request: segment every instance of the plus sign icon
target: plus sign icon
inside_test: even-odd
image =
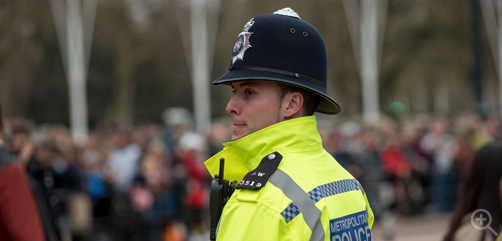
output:
[[[497,237],[497,233],[492,229],[490,225],[492,221],[492,218],[490,214],[487,210],[483,209],[479,209],[475,211],[474,211],[471,216],[471,223],[473,227],[479,230],[483,230],[488,229]]]

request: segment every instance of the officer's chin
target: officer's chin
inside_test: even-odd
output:
[[[244,136],[246,135],[234,135],[231,137],[231,141],[234,141],[239,139],[243,137]]]
[[[231,141],[235,141],[240,139],[252,133],[247,132],[245,133],[233,134],[231,138]]]
[[[249,134],[250,133],[249,130],[246,125],[234,125],[232,131],[232,135],[231,140],[233,141],[241,138]]]

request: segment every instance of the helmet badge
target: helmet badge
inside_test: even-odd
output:
[[[293,17],[299,19],[301,19],[299,15],[292,9],[288,7],[281,9],[274,12],[274,14],[282,15],[287,16]]]
[[[248,30],[253,26],[254,22],[254,19],[250,19],[245,25],[242,32],[239,34],[233,48],[232,53],[233,57],[232,60],[232,64],[233,64],[238,60],[243,60],[244,54],[246,50],[252,47],[250,44],[250,37],[253,33]]]

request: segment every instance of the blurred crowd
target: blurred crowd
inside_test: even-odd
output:
[[[52,227],[60,240],[150,240],[154,241],[208,240],[208,214],[210,177],[203,164],[206,159],[222,149],[222,143],[230,139],[231,123],[227,120],[215,121],[207,131],[198,134],[194,131],[190,112],[179,108],[171,108],[163,114],[163,123],[142,123],[128,128],[120,127],[111,122],[103,121],[93,128],[85,145],[79,147],[73,143],[70,128],[60,124],[34,125],[27,119],[11,117],[11,141],[7,147],[25,167],[30,176],[36,179],[38,191],[47,203],[46,210],[41,210],[45,230]],[[386,117],[377,125],[369,126],[353,119],[347,121],[318,118],[318,125],[325,147],[335,159],[358,179],[364,188],[377,220],[385,218],[387,214],[409,216],[431,213],[450,212],[454,207],[472,162],[475,151],[489,141],[502,139],[501,123],[498,118],[469,114],[460,116],[438,117],[423,115],[397,119]]]

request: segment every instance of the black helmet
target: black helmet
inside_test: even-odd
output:
[[[275,81],[300,87],[308,90],[322,97],[316,111],[327,114],[336,114],[340,112],[340,106],[327,94],[327,60],[325,46],[322,36],[315,27],[303,20],[290,8],[284,8],[272,14],[264,14],[251,19],[244,27],[243,31],[238,36],[232,51],[233,56],[228,72],[213,82],[214,85],[249,79]]]

